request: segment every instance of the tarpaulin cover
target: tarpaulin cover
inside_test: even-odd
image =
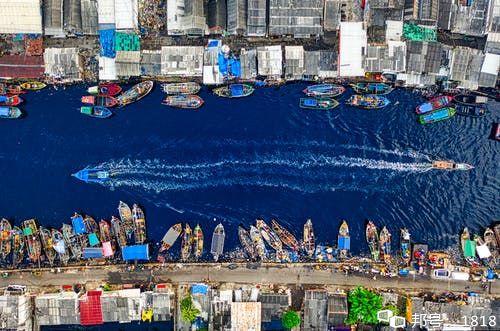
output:
[[[350,237],[342,237],[338,238],[338,248],[344,250],[350,250]]]
[[[436,41],[437,37],[436,30],[419,26],[414,24],[408,23],[404,23],[403,28],[403,37],[410,40],[419,41]]]
[[[219,52],[218,57],[218,59],[219,71],[221,75],[226,76],[228,73],[228,65],[227,60],[222,53],[223,52]]]
[[[99,240],[96,234],[94,233],[92,233],[88,235],[89,242],[90,246],[95,246],[99,244]]]
[[[91,247],[85,247],[83,250],[83,258],[86,259],[98,258],[102,258],[103,256],[102,248],[98,247],[95,248]]]
[[[228,62],[230,72],[233,77],[241,77],[241,67],[240,60],[238,60],[233,57],[234,58],[230,58]]]
[[[207,46],[209,48],[215,48],[220,47],[221,43],[221,41],[219,40],[209,40]]]
[[[103,324],[103,320],[101,302],[100,298],[101,294],[101,291],[88,291],[86,297],[79,301],[80,315],[80,321],[81,325],[96,325]]]
[[[191,288],[191,292],[193,295],[196,294],[206,295],[208,291],[208,285],[204,284],[193,284]]]
[[[32,233],[33,233],[31,228],[27,227],[23,229],[23,234],[26,236],[32,235]]]
[[[107,29],[109,30],[99,30],[99,37],[101,49],[100,51],[100,55],[105,57],[114,58],[116,55],[114,41],[115,43],[115,30],[111,29]]]
[[[66,250],[66,249],[65,245],[64,240],[60,240],[54,243],[56,244],[53,246],[55,251],[60,254],[64,254]]]
[[[118,51],[140,51],[140,42],[139,38],[137,34],[131,33],[116,32],[115,37],[115,50]]]
[[[476,250],[479,257],[479,258],[483,259],[491,257],[491,253],[489,249],[486,245],[478,245],[477,247],[476,245]]]
[[[0,102],[7,102],[9,99],[10,98],[4,95],[0,95]]]
[[[233,96],[239,96],[243,95],[243,85],[239,84],[232,84],[234,85],[230,85],[230,89],[232,97]]]
[[[0,116],[9,116],[9,107],[0,107]]]
[[[102,244],[102,248],[104,257],[110,257],[114,255],[113,249],[111,243],[111,242],[107,241],[109,242],[103,242]]]
[[[79,216],[75,218],[72,218],[72,224],[74,233],[78,235],[87,233],[86,232],[86,229],[83,220],[84,219],[80,216]]]
[[[135,245],[122,247],[122,254],[123,260],[127,261],[140,260],[149,260],[149,248],[148,244],[143,244],[145,245]]]
[[[312,107],[317,106],[317,101],[318,100],[310,98],[312,99],[306,99],[304,100],[304,104],[305,106],[309,106]]]
[[[476,253],[476,245],[475,241],[471,240],[466,240],[464,250],[464,256],[467,257],[475,257]]]

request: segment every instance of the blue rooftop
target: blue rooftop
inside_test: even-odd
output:
[[[143,245],[135,245],[122,247],[122,254],[123,260],[127,261],[142,260],[149,260],[149,247],[148,243]]]

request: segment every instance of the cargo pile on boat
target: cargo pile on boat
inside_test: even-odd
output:
[[[40,90],[46,87],[46,84],[39,82],[32,81],[34,82],[25,82],[18,85],[10,84],[0,83],[0,119],[16,119],[21,117],[23,113],[21,109],[18,106],[22,104],[25,100],[20,96],[29,91],[35,91]]]
[[[168,83],[162,84],[162,90],[168,95],[162,102],[162,104],[172,107],[176,108],[189,109],[198,109],[203,105],[204,101],[202,98],[196,95],[200,90],[201,88],[199,84],[194,82],[185,82],[183,83]]]
[[[119,218],[112,216],[110,222],[104,219],[97,222],[90,216],[76,213],[70,218],[71,222],[62,224],[61,229],[38,226],[37,222],[33,219],[23,221],[20,226],[12,226],[8,220],[4,219],[0,220],[0,263],[16,268],[27,262],[35,266],[50,265],[66,265],[70,262],[76,262],[92,259],[106,259],[111,260],[119,257],[125,247],[142,246],[146,241],[146,223],[144,213],[140,207],[135,203],[131,209],[126,203],[120,201],[118,208]]]

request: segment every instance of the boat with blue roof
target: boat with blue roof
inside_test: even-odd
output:
[[[436,110],[447,106],[452,102],[453,98],[450,96],[443,95],[434,98],[425,103],[422,104],[416,107],[416,113],[419,114],[423,114],[432,112]]]
[[[341,258],[345,258],[348,256],[350,249],[350,237],[348,224],[344,219],[339,229],[339,232],[337,241],[337,245],[339,252],[339,257]]]
[[[309,86],[305,89],[303,91],[307,96],[314,97],[329,97],[331,98],[336,97],[344,93],[346,89],[342,86],[333,84],[315,84],[317,85],[313,85]]]
[[[21,110],[17,107],[14,107],[0,106],[0,118],[11,119],[15,119],[19,118],[22,114]]]
[[[430,113],[424,114],[419,116],[418,120],[420,124],[429,124],[441,121],[448,119],[452,117],[456,114],[456,112],[455,108],[451,107],[445,107]]]
[[[80,109],[80,113],[91,117],[98,118],[109,118],[113,113],[108,108],[101,106],[82,106]]]
[[[390,104],[390,101],[386,97],[377,95],[361,95],[357,94],[351,96],[346,102],[347,105],[353,106],[365,109],[378,109],[383,108]]]
[[[336,100],[328,98],[300,98],[300,102],[299,104],[300,108],[306,109],[323,110],[329,110],[334,108],[338,106],[340,104]]]
[[[231,85],[219,87],[214,89],[213,92],[217,95],[221,97],[230,98],[236,98],[245,97],[250,95],[254,92],[254,88],[250,85],[246,84],[229,84]]]
[[[111,178],[111,176],[110,172],[101,168],[86,168],[81,170],[76,173],[72,174],[72,176],[86,183],[100,183],[100,184],[108,182]]]
[[[383,95],[391,93],[394,89],[392,86],[384,83],[368,83],[360,82],[362,83],[351,84],[351,86],[356,93],[362,94],[366,94]]]

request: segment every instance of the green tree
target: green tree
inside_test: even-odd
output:
[[[282,316],[282,326],[286,329],[291,329],[295,327],[300,325],[301,321],[301,319],[298,313],[292,310],[287,310]]]
[[[349,324],[349,325],[361,323],[364,324],[378,324],[377,313],[382,307],[382,297],[379,295],[362,287],[358,287],[349,292],[348,298],[349,308],[349,313],[345,323]]]
[[[200,313],[200,312],[194,305],[191,296],[188,296],[181,300],[181,319],[186,322],[191,323],[193,323],[196,318]]]
[[[384,307],[383,306],[383,310],[391,310],[393,314],[393,316],[399,316],[400,314],[400,312],[398,307],[394,305],[388,305]]]

